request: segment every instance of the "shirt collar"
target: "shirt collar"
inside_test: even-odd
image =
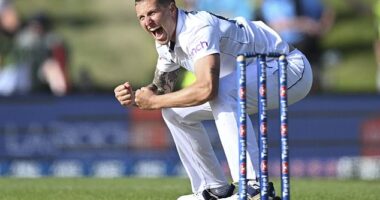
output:
[[[176,43],[178,43],[178,37],[181,32],[184,25],[185,18],[185,14],[186,15],[184,11],[180,9],[178,9],[177,25],[176,28]]]
[[[184,23],[186,15],[184,10],[178,9],[177,23],[176,28],[175,38],[176,38],[175,42],[169,41],[170,42],[166,45],[169,51],[174,51],[175,48],[179,46],[179,42],[178,37],[181,32],[184,25]],[[158,46],[162,46],[163,45],[159,45],[156,41],[156,45]]]
[[[181,32],[184,25],[185,18],[185,14],[186,15],[184,11],[180,9],[178,9],[177,23],[176,28],[175,42],[172,42],[170,41],[168,46],[170,50],[174,50],[177,46],[178,48],[179,41],[179,37],[178,37]]]

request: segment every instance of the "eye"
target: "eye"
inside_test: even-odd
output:
[[[148,13],[148,16],[153,16],[157,13],[154,11],[152,11]]]
[[[140,16],[139,19],[139,21],[144,21],[145,17],[144,16]]]

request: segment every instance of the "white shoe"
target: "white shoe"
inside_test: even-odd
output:
[[[189,195],[185,195],[178,198],[177,200],[204,200],[203,196],[200,194],[196,195],[198,194],[191,194]],[[237,194],[235,194],[229,197],[225,198],[218,199],[221,200],[237,200],[239,199],[239,195]]]
[[[193,194],[181,196],[176,200],[204,200],[204,199],[201,193],[197,193],[199,194]]]
[[[217,199],[223,200],[221,199],[228,200],[237,200],[237,198],[230,198],[236,195],[233,195],[233,193],[235,188],[236,187],[232,184],[228,186],[228,191],[226,191],[227,193],[223,196],[229,196],[231,197],[221,198],[216,195],[212,193],[210,189],[204,190],[204,191],[199,193],[193,194],[181,196],[176,200],[219,200]],[[230,196],[231,195],[233,196]]]

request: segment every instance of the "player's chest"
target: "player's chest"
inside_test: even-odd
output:
[[[194,64],[192,58],[188,55],[180,48],[175,48],[175,50],[171,52],[167,52],[169,53],[168,55],[172,61],[190,71],[194,71]]]

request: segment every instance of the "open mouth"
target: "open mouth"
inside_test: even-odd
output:
[[[156,27],[158,28],[150,29],[150,30],[153,35],[155,38],[155,39],[159,40],[163,38],[162,37],[164,36],[164,31],[162,27]]]

